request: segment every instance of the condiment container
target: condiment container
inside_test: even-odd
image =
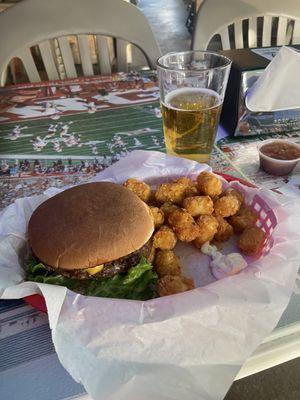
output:
[[[288,144],[294,147],[299,150],[299,155],[300,153],[300,145],[297,144],[288,140],[282,139],[271,139],[261,142],[258,146],[259,155],[260,161],[260,167],[266,172],[270,174],[280,176],[289,174],[294,169],[298,162],[300,158],[300,156],[296,158],[292,159],[281,159],[273,158],[272,156],[264,154],[264,149],[263,148],[265,145],[273,143],[279,146],[283,144]]]

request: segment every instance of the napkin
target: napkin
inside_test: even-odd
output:
[[[267,112],[300,108],[300,81],[299,77],[300,65],[300,53],[295,49],[283,46],[254,84],[250,89],[246,96],[246,105],[249,110],[253,112]]]
[[[0,298],[18,298],[35,293],[42,293],[46,300],[53,342],[61,363],[77,382],[82,383],[93,400],[222,400],[242,365],[262,341],[274,328],[287,305],[293,290],[300,259],[300,205],[297,199],[286,197],[264,189],[247,188],[235,182],[228,184],[223,180],[223,187],[232,186],[244,192],[248,203],[258,196],[267,204],[267,213],[274,213],[278,223],[272,235],[272,248],[265,256],[257,260],[248,258],[250,266],[239,274],[216,281],[208,268],[208,258],[191,245],[181,243],[176,249],[186,275],[195,277],[197,288],[188,292],[147,301],[140,301],[87,297],[72,292],[62,287],[24,281],[24,272],[22,265],[26,243],[26,229],[31,213],[40,203],[61,190],[52,188],[42,195],[19,199],[2,212],[0,219]],[[136,177],[153,184],[184,175],[194,178],[203,170],[211,170],[207,165],[157,152],[136,151],[97,175],[94,180],[107,180],[120,183],[130,177]]]

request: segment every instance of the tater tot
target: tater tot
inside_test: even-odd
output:
[[[199,234],[199,228],[196,223],[197,222],[193,222],[192,224],[183,225],[174,227],[174,230],[178,239],[183,242],[192,242]]]
[[[148,202],[150,198],[151,194],[151,190],[150,186],[145,183],[146,182],[139,181],[133,178],[129,178],[124,184],[124,186],[136,194],[139,198],[145,202]]]
[[[158,228],[163,225],[164,221],[164,213],[157,207],[150,206],[149,209],[154,221],[155,228]]]
[[[210,241],[212,240],[217,232],[218,226],[219,224],[217,220],[214,216],[210,215],[201,215],[196,221],[199,227],[199,233],[198,235],[195,239],[193,243],[194,243],[196,247],[201,248],[201,247],[205,242]]]
[[[182,184],[185,188],[187,188],[195,185],[195,181],[194,183],[190,178],[186,177],[181,177],[173,181],[176,183]]]
[[[159,278],[160,278],[166,275],[179,275],[181,274],[181,270],[180,263],[178,258],[173,251],[169,250],[159,250],[156,255],[154,266],[155,264],[155,269]]]
[[[160,297],[174,294],[187,291],[192,289],[195,287],[192,279],[179,276],[166,275],[158,280],[157,286],[157,290],[158,294]]]
[[[184,282],[188,289],[186,290],[191,290],[195,288],[195,283],[193,278],[189,277],[181,276],[183,282]]]
[[[222,183],[220,179],[210,172],[205,171],[201,173],[200,173],[197,178],[197,184],[200,194],[208,195],[212,197],[220,195],[222,192]]]
[[[196,185],[188,187],[185,190],[185,197],[190,197],[199,195],[198,194],[198,190]]]
[[[165,203],[166,202],[170,202],[176,204],[181,204],[185,196],[185,188],[182,184],[173,182],[169,183],[163,183],[159,185],[158,186],[155,195],[157,201],[161,204]]]
[[[214,204],[214,208],[215,214],[219,215],[223,217],[228,217],[236,214],[238,211],[241,205],[240,201],[234,196],[230,195],[226,196],[224,196],[218,199]]]
[[[195,182],[189,178],[187,177],[183,177],[176,179],[174,182],[178,183],[184,186],[185,188],[184,198],[185,197],[189,197],[194,196],[198,194],[198,190]]]
[[[187,224],[191,224],[194,222],[195,222],[192,216],[186,211],[182,209],[178,209],[170,213],[169,217],[168,218],[168,222],[169,222],[171,226],[177,226]]]
[[[176,210],[179,210],[180,208],[174,204],[170,202],[165,202],[167,203],[162,204],[160,208],[163,213],[164,213],[166,219],[170,214],[170,213]]]
[[[194,240],[198,236],[199,232],[199,227],[191,215],[187,212],[183,210],[176,210],[170,214],[168,218],[168,222],[172,227],[178,239],[184,242],[190,242]]]
[[[214,238],[216,241],[223,242],[229,240],[230,238],[233,234],[233,228],[224,218],[220,216],[216,216],[216,218],[219,224],[217,230],[216,234],[215,234]]]
[[[214,205],[213,202],[209,196],[195,196],[193,197],[188,197],[183,200],[183,206],[187,211],[190,214],[194,217],[196,217],[202,215],[208,215],[212,214],[214,209]]]
[[[176,236],[172,229],[169,227],[165,225],[164,225],[160,227],[160,228],[153,236],[153,243],[154,247],[163,250],[170,250],[174,248],[176,244],[177,240]]]
[[[255,255],[259,254],[262,249],[266,239],[266,235],[264,231],[261,229],[257,227],[249,227],[251,228],[246,228],[238,239],[237,245],[241,249],[244,254],[249,255]]]
[[[244,197],[243,194],[235,189],[231,188],[229,188],[224,191],[223,196],[228,196],[228,195],[236,197],[239,201],[241,205],[242,205],[244,201]]]
[[[258,214],[249,207],[244,206],[242,207],[241,207],[237,214],[233,216],[229,219],[230,224],[232,225],[235,233],[239,234],[243,232],[246,228],[254,227],[258,219]]]

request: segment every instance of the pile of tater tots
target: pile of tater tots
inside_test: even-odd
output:
[[[159,184],[154,192],[149,185],[136,179],[128,179],[123,185],[131,190],[142,200],[149,205],[155,226],[155,232],[153,236],[153,243],[156,250],[154,265],[159,279],[157,289],[159,296],[163,296],[189,290],[194,287],[193,279],[183,276],[179,260],[173,251],[178,240],[191,243],[200,249],[204,243],[211,242],[220,248],[220,243],[229,240],[234,234],[238,235],[237,245],[245,255],[255,255],[260,253],[266,238],[265,232],[256,226],[258,214],[245,204],[243,194],[235,189],[229,188],[222,192],[222,181],[214,174],[205,171],[200,173],[195,182],[187,177],[181,177],[173,181]]]

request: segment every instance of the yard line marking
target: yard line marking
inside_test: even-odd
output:
[[[42,119],[46,117],[43,117],[39,117],[35,118],[27,118],[15,121],[13,121],[5,123],[5,125],[11,124],[15,124],[24,123],[31,121],[37,121]],[[127,105],[115,107],[108,109],[96,110],[95,114],[107,111],[117,111],[118,109],[129,108],[132,106],[128,103]],[[60,114],[60,118],[72,116],[75,116],[79,114],[87,114],[86,110],[81,112],[79,112],[64,114]],[[157,99],[153,100],[151,100],[147,102],[146,101],[141,103],[133,104],[136,106],[149,104],[153,104],[157,103]],[[46,118],[50,119],[52,118],[47,117]]]

